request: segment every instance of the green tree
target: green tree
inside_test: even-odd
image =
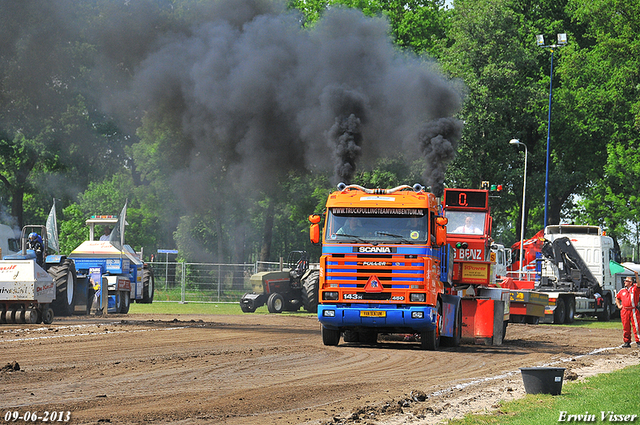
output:
[[[302,12],[306,26],[313,25],[327,8],[344,6],[361,10],[366,16],[384,16],[390,21],[392,41],[400,48],[417,53],[428,53],[434,55],[439,53],[444,44],[447,32],[449,11],[445,7],[445,0],[314,0],[289,0],[288,7]]]
[[[479,188],[482,181],[503,185],[505,189],[499,198],[492,198],[495,228],[509,240],[514,241],[519,233],[520,203],[522,188],[523,157],[518,148],[508,144],[509,140],[516,138],[527,145],[529,152],[527,206],[525,228],[529,227],[531,218],[540,223],[531,225],[533,234],[543,224],[540,214],[542,201],[544,165],[544,139],[541,127],[540,100],[546,98],[544,88],[538,83],[539,77],[533,33],[525,15],[516,9],[517,2],[506,0],[487,0],[483,1],[456,1],[454,5],[450,35],[452,43],[442,54],[442,65],[450,75],[463,81],[467,90],[461,118],[466,122],[458,153],[447,174],[449,187]]]
[[[638,156],[640,121],[640,38],[637,33],[640,28],[640,5],[634,1],[597,0],[589,3],[571,1],[569,5],[577,22],[584,23],[586,29],[581,43],[568,55],[561,72],[565,75],[567,92],[563,93],[572,109],[574,118],[570,129],[582,143],[584,150],[574,152],[577,160],[595,156],[601,164],[587,181],[578,204],[581,208],[578,220],[604,226],[610,235],[638,246],[638,224],[640,220],[640,205],[638,201],[638,183],[640,176],[638,165]]]

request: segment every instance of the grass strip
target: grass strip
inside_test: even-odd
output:
[[[638,398],[640,394],[640,365],[634,365],[614,372],[601,374],[582,381],[564,383],[561,395],[557,396],[545,395],[527,395],[521,399],[503,403],[496,412],[489,414],[477,414],[467,415],[463,419],[450,421],[449,424],[458,425],[498,424],[503,425],[539,425],[568,423],[640,423],[640,404]]]
[[[147,304],[131,303],[129,313],[132,314],[160,314],[183,315],[237,315],[250,314],[259,315],[270,314],[266,306],[259,307],[254,313],[243,313],[238,302],[223,303],[225,302],[215,303],[189,302],[182,304],[175,302],[157,302],[155,301],[151,304]],[[315,315],[315,313],[308,313],[301,309],[299,312],[283,312],[282,315]]]

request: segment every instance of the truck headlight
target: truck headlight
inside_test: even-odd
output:
[[[411,314],[411,318],[414,319],[423,319],[424,317],[424,312],[420,311],[412,311]]]
[[[426,294],[422,293],[411,293],[410,296],[410,301],[413,302],[425,302],[426,300]]]
[[[335,310],[323,310],[323,317],[335,317]]]
[[[338,300],[339,296],[339,293],[337,292],[324,292],[323,295],[323,300]]]

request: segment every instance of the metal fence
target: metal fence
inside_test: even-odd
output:
[[[238,302],[245,292],[251,292],[250,276],[259,271],[269,271],[280,270],[282,263],[270,262],[261,262],[238,264],[195,263],[180,262],[151,262],[150,265],[153,270],[155,278],[155,301],[194,302]]]

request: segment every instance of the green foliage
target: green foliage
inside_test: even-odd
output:
[[[440,51],[446,39],[449,11],[444,8],[444,0],[342,0],[288,0],[288,7],[302,12],[305,26],[313,26],[321,17],[324,11],[331,7],[345,7],[359,9],[366,15],[372,17],[383,16],[390,22],[392,39],[398,47],[416,53],[426,53],[436,56]]]
[[[452,44],[442,53],[443,67],[454,77],[463,80],[466,86],[466,97],[461,117],[466,122],[458,154],[448,170],[447,181],[449,187],[462,187],[479,188],[482,181],[505,185],[506,190],[497,198],[491,198],[495,225],[507,245],[516,240],[519,230],[520,206],[518,201],[522,195],[522,168],[524,164],[520,149],[508,144],[514,137],[527,145],[529,152],[527,199],[528,219],[540,217],[533,214],[543,198],[544,179],[540,177],[544,172],[544,133],[540,132],[539,101],[546,98],[546,94],[536,82],[539,77],[535,57],[534,30],[523,24],[524,18],[515,8],[516,4],[509,0],[488,0],[484,1],[459,1],[455,3],[449,35]],[[538,225],[530,226],[526,235],[535,233],[543,223],[539,218]]]
[[[60,227],[59,231],[60,253],[64,255],[67,255],[83,242],[89,239],[89,229],[85,224],[85,220],[89,218],[82,210],[78,204],[71,204],[63,210],[63,216],[58,218]]]

